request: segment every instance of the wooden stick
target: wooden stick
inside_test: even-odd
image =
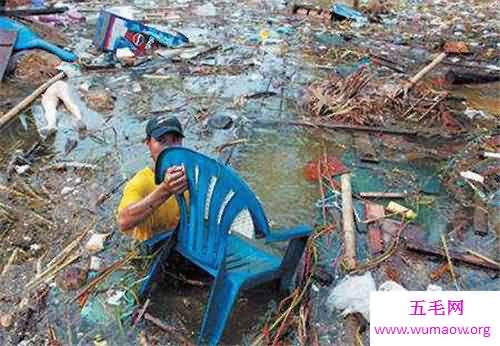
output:
[[[84,232],[71,242],[57,255],[47,264],[47,268],[42,272],[40,273],[27,283],[25,287],[31,287],[38,282],[42,280],[52,272],[53,272],[56,267],[64,263],[70,253],[74,251],[74,249],[78,246],[80,242],[88,233],[93,227],[93,226],[88,227]]]
[[[363,198],[405,198],[409,195],[408,194],[407,192],[361,192],[360,191],[359,196]]]
[[[144,303],[142,307],[137,314],[137,317],[134,319],[132,324],[135,325],[141,321],[150,303],[150,299],[148,298],[145,303]]]
[[[219,153],[223,151],[225,149],[229,147],[234,146],[240,144],[242,144],[247,142],[247,139],[235,139],[237,140],[230,141],[225,143],[221,145],[216,147],[215,150]]]
[[[348,270],[354,269],[356,265],[356,242],[354,228],[354,223],[352,202],[352,198],[351,175],[349,173],[341,175],[342,203],[342,216],[343,220],[344,242],[345,253],[344,254],[344,259]]]
[[[410,79],[408,83],[405,84],[403,88],[399,88],[394,95],[393,98],[395,98],[407,93],[415,84],[419,81],[430,71],[442,61],[443,61],[447,54],[446,52],[442,52],[427,65],[423,68],[414,76]]]
[[[74,254],[65,260],[62,264],[58,266],[54,266],[50,268],[40,275],[37,280],[33,280],[25,286],[27,290],[30,290],[35,287],[39,284],[43,282],[47,282],[49,281],[60,271],[77,260],[80,256],[80,254]]]
[[[445,100],[448,95],[448,93],[446,92],[444,93],[438,97],[438,98],[425,113],[421,115],[421,117],[416,120],[419,121],[420,121],[429,113],[440,103],[444,100]]]
[[[146,312],[144,316],[145,319],[151,322],[160,328],[164,331],[170,334],[176,338],[184,344],[182,345],[187,345],[192,346],[190,345],[195,345],[189,340],[178,332],[174,327],[167,325],[164,322],[157,318]]]
[[[64,78],[65,76],[65,72],[61,72],[43,84],[38,88],[30,95],[5,114],[0,118],[0,129],[1,129],[18,115],[44,92],[46,91],[46,89],[56,82]]]
[[[5,275],[8,271],[10,267],[14,261],[16,257],[19,250],[19,248],[15,248],[12,253],[9,259],[3,269],[1,273],[0,274],[0,278]]]
[[[446,240],[443,234],[441,234],[441,239],[443,246],[445,254],[449,269],[451,275],[454,283],[457,290],[458,292],[460,289],[457,280],[453,265],[450,257]]]
[[[500,263],[495,261],[496,260],[491,259],[472,250],[465,248],[466,252],[483,260],[496,266],[500,268]]]

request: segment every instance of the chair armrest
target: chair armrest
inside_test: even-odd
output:
[[[308,237],[312,233],[313,229],[310,225],[299,225],[294,227],[285,229],[281,229],[273,230],[273,232],[266,237],[266,242],[270,242],[287,241],[295,238]]]

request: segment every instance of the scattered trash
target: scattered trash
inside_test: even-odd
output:
[[[395,202],[392,201],[387,205],[386,210],[392,213],[395,213],[403,215],[406,219],[415,219],[417,215],[416,214],[415,212],[410,209],[403,206]]]
[[[98,272],[99,271],[102,269],[103,264],[103,260],[100,258],[96,256],[92,256],[91,255],[90,260],[89,270]]]
[[[134,66],[137,60],[136,56],[132,50],[131,49],[127,47],[128,48],[118,48],[116,51],[116,58],[125,66]]]
[[[359,25],[363,25],[367,23],[368,19],[359,12],[344,4],[335,4],[332,8],[332,12],[335,19],[349,19],[354,21]]]
[[[12,313],[4,313],[0,318],[0,324],[3,328],[7,329],[7,328],[11,327],[14,321],[14,317]]]
[[[471,171],[463,171],[465,172],[460,172],[460,174],[463,178],[467,179],[481,183],[484,183],[484,177],[483,177],[480,175]]]
[[[96,253],[104,249],[104,243],[107,238],[110,234],[101,234],[93,233],[90,238],[85,245],[85,249],[91,254]]]
[[[113,110],[116,98],[113,94],[109,89],[99,88],[91,88],[88,92],[82,91],[81,92],[85,101],[90,109],[100,112],[108,112]]]
[[[378,291],[408,291],[398,283],[390,280],[383,283],[379,286]]]
[[[75,190],[74,189],[73,187],[69,187],[68,186],[64,187],[61,191],[61,195],[66,195],[71,193]]]
[[[123,297],[125,295],[125,291],[117,290],[116,291],[112,291],[108,292],[108,297],[107,302],[108,304],[117,306],[120,305],[120,301]]]

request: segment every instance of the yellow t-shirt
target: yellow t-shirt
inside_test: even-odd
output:
[[[138,225],[124,232],[138,240],[143,241],[151,238],[154,234],[168,230],[173,230],[178,224],[180,217],[179,207],[174,195],[162,204],[146,219]],[[118,214],[128,206],[141,200],[151,193],[156,187],[154,173],[151,168],[146,167],[135,175],[126,185],[124,189],[122,198],[118,208]],[[187,191],[184,196],[188,198]]]

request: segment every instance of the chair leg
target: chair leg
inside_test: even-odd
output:
[[[282,273],[280,281],[280,291],[285,292],[289,292],[296,269],[304,251],[307,241],[308,237],[304,237],[291,240],[288,247],[284,257],[281,265],[281,269]]]
[[[144,280],[139,291],[139,296],[141,300],[144,300],[150,293],[153,283],[159,279],[161,272],[162,266],[167,260],[175,244],[176,239],[175,234],[168,238],[161,247],[160,251],[152,264],[149,268],[148,273],[144,279]],[[166,239],[162,239],[163,241]]]
[[[209,299],[203,321],[198,342],[201,345],[207,345],[214,346],[218,344],[223,334],[224,329],[240,291],[241,283],[225,279],[223,274],[214,281],[212,286]]]

